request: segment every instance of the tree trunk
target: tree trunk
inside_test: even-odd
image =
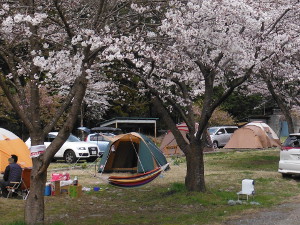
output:
[[[25,209],[25,220],[26,224],[30,225],[39,224],[44,224],[44,191],[45,185],[47,178],[47,169],[49,165],[55,154],[63,144],[69,135],[73,128],[77,118],[87,85],[86,73],[81,76],[77,78],[73,87],[76,92],[72,100],[72,104],[68,113],[68,117],[63,126],[60,130],[58,136],[51,144],[43,154],[36,158],[33,158],[33,168],[31,174],[31,181],[30,193],[26,202]],[[36,129],[30,133],[32,146],[39,145],[44,143],[44,132],[39,129]]]
[[[294,126],[292,118],[289,112],[290,111],[283,111],[283,113],[285,117],[286,121],[287,119],[288,129],[289,133],[294,133]]]
[[[169,127],[173,134],[179,147],[184,153],[186,157],[187,165],[187,172],[185,180],[185,185],[188,191],[192,191],[203,192],[205,191],[204,166],[203,154],[204,144],[202,148],[201,145],[202,141],[198,141],[193,137],[191,137],[190,143],[186,142],[182,135],[176,126],[175,122],[172,119],[170,115],[159,100],[158,98],[154,98],[153,101],[155,108],[165,122]]]
[[[273,86],[271,81],[267,79],[265,79],[265,81],[267,85],[268,89],[270,92],[273,98],[281,110],[286,120],[288,125],[288,129],[289,133],[294,133],[294,127],[292,117],[290,113],[290,107],[289,107],[285,104],[283,99],[284,99],[278,92],[277,94]]]
[[[185,186],[187,187],[188,191],[205,192],[206,191],[204,173],[204,167],[203,150],[203,146],[202,148],[200,144],[195,143],[191,143],[188,148],[188,153],[186,154],[187,168],[187,172],[185,180]]]
[[[31,183],[30,191],[29,195],[26,201],[25,208],[25,220],[26,224],[30,225],[39,224],[43,224],[44,222],[44,189],[47,177],[47,171],[44,172],[39,174],[39,168],[41,167],[42,163],[41,159],[37,158],[34,158],[33,161],[34,161],[31,176],[30,185]]]

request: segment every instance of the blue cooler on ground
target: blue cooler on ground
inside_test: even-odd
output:
[[[51,184],[46,184],[44,192],[44,196],[50,196],[51,194]]]

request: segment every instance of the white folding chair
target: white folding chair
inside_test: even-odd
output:
[[[238,197],[238,200],[240,200],[240,195],[245,195],[247,199],[248,202],[249,196],[252,196],[253,197],[255,193],[254,184],[255,184],[254,180],[250,179],[245,179],[243,180],[242,181],[242,189],[241,191],[237,193]]]
[[[8,198],[12,197],[13,193],[18,193],[19,188],[21,187],[22,181],[22,180],[18,182],[11,182],[9,183],[13,186],[6,186],[7,192],[8,190],[7,198]]]

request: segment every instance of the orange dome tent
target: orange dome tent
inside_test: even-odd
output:
[[[14,154],[18,156],[18,163],[22,168],[27,167],[32,167],[32,161],[30,157],[30,151],[24,142],[17,136],[13,133],[5,129],[1,128],[0,129],[0,172],[4,172],[5,169],[8,164],[8,158],[10,158],[12,154]]]

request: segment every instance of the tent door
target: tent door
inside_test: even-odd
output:
[[[134,142],[128,141],[121,141],[123,142],[119,142],[118,148],[114,150],[116,151],[109,153],[113,155],[114,156],[109,158],[113,160],[111,170],[117,172],[136,172],[137,170],[138,157],[137,156],[139,149],[139,144]]]

